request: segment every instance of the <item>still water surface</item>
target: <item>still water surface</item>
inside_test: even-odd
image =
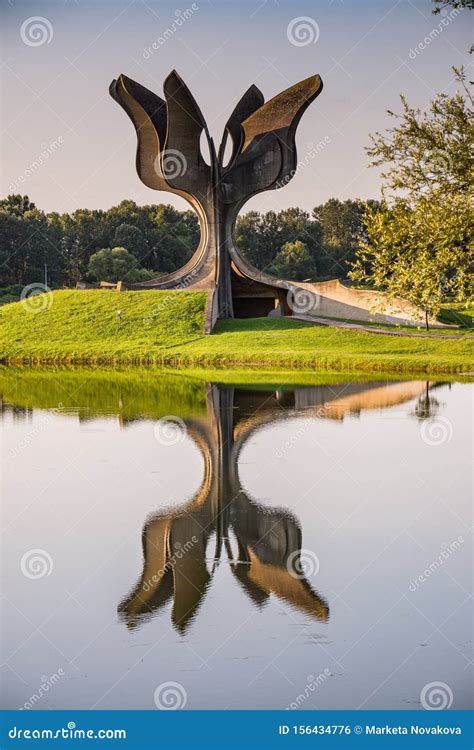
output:
[[[315,387],[266,385],[233,387],[170,376],[67,372],[27,374],[5,370],[1,378],[3,394],[3,510],[2,707],[49,709],[152,709],[169,700],[190,709],[371,708],[421,708],[420,693],[430,682],[444,682],[453,708],[469,708],[471,691],[470,438],[471,385],[433,382],[346,382],[334,375]]]

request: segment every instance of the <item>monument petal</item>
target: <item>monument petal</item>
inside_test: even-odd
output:
[[[390,300],[383,293],[346,287],[336,279],[329,282],[293,281],[278,278],[256,268],[243,257],[235,243],[235,225],[240,210],[251,197],[263,191],[284,187],[297,172],[296,130],[303,113],[322,91],[324,85],[319,75],[310,76],[265,102],[262,92],[254,85],[250,86],[237,103],[225,126],[222,140],[217,154],[202,112],[182,78],[173,69],[164,82],[164,100],[138,83],[122,74],[110,85],[110,93],[132,120],[137,134],[136,168],[140,179],[148,187],[177,194],[187,200],[197,213],[200,226],[200,242],[193,255],[181,269],[149,281],[127,285],[132,289],[177,289],[206,290],[208,294],[205,329],[209,334],[219,318],[297,315],[312,318],[319,316],[388,323],[418,324],[419,312],[403,299]],[[204,132],[209,149],[209,164],[204,158],[200,148]],[[228,138],[233,142],[230,157],[226,159]]]

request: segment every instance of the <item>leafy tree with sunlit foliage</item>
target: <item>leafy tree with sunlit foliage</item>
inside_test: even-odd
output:
[[[380,210],[367,206],[365,214],[366,236],[360,244],[350,278],[370,284],[387,292],[389,297],[402,296],[424,312],[427,326],[430,318],[438,315],[444,298],[459,302],[467,301],[472,293],[471,273],[473,257],[470,239],[472,220],[470,205],[472,104],[463,69],[454,69],[460,88],[453,96],[438,94],[427,113],[413,109],[402,96],[402,114],[389,113],[396,121],[395,126],[384,133],[376,133],[367,151],[372,160],[372,166],[382,166],[384,202]]]

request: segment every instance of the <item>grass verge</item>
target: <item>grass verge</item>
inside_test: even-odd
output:
[[[0,308],[0,361],[4,363],[39,364],[92,364],[96,365],[149,364],[178,368],[241,368],[383,372],[420,374],[427,373],[467,373],[474,371],[474,341],[470,339],[441,339],[392,337],[357,331],[318,326],[294,320],[265,318],[220,321],[211,337],[204,334],[206,292],[162,292],[154,291],[115,293],[107,291],[86,291],[66,290],[44,295],[33,304],[11,303]]]

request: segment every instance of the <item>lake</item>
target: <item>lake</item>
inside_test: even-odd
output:
[[[340,374],[325,374],[294,387],[287,379],[232,385],[152,371],[34,370],[3,368],[0,374],[2,396],[3,494],[2,707],[14,709],[296,709],[417,709],[431,702],[458,709],[471,708],[472,673],[471,544],[471,384],[434,381],[356,380]]]

